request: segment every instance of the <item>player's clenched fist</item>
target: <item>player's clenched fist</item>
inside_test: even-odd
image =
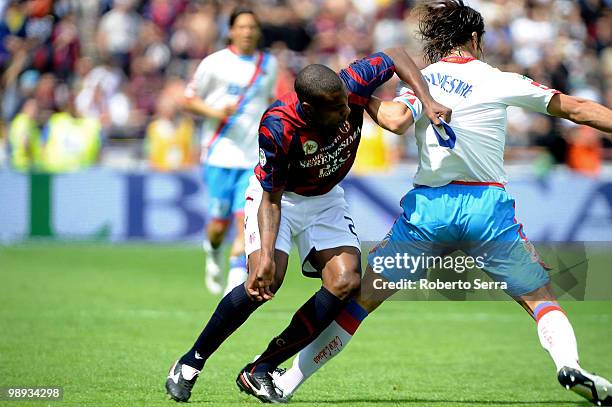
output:
[[[452,109],[449,108],[431,99],[429,103],[423,103],[423,110],[425,114],[431,121],[434,125],[439,126],[441,117],[447,124],[451,121]]]

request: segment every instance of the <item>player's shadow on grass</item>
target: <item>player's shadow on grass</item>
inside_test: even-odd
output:
[[[403,398],[383,398],[369,399],[348,398],[346,399],[326,399],[292,400],[290,404],[334,404],[332,405],[341,404],[368,403],[374,404],[383,403],[399,403],[404,404],[423,403],[423,405],[441,403],[480,405],[507,405],[511,406],[536,405],[551,405],[553,406],[566,405],[587,406],[591,404],[586,401],[548,400],[535,400],[521,401],[499,400],[455,400],[433,399]]]

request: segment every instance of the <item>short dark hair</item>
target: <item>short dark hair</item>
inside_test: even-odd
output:
[[[300,101],[313,103],[319,102],[326,99],[332,93],[343,90],[343,83],[337,74],[327,66],[319,64],[312,64],[307,66],[298,73],[294,85],[295,90]]]
[[[479,50],[481,46],[481,40],[484,33],[484,21],[482,15],[471,7],[465,5],[462,0],[437,0],[425,2],[418,6],[417,11],[419,18],[419,31],[421,38],[425,41],[424,52],[426,60],[430,63],[436,62],[448,55],[453,49],[466,43],[470,40],[473,32],[477,33]]]
[[[254,11],[250,8],[242,6],[237,6],[232,12],[229,18],[229,28],[233,27],[236,20],[240,15],[244,14],[248,14],[252,15],[256,22],[259,27],[260,23],[258,18]]]

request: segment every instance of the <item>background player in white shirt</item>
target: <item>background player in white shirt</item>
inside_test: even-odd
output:
[[[223,290],[221,272],[223,260],[220,247],[229,228],[233,215],[236,234],[231,250],[229,271],[225,293],[246,280],[246,258],[244,252],[244,197],[249,179],[258,160],[258,127],[261,116],[273,98],[274,87],[277,74],[277,60],[269,53],[256,50],[261,35],[259,22],[251,9],[239,7],[234,10],[230,17],[229,46],[203,59],[185,92],[185,108],[205,118],[202,128],[202,166],[208,194],[208,210],[207,239],[203,242],[206,255],[206,286],[212,293],[217,294]]]
[[[408,88],[401,89],[395,103],[376,101],[370,105],[380,124],[402,133],[414,122],[419,155],[419,165],[415,179],[415,188],[406,194],[401,203],[404,212],[397,220],[385,239],[371,251],[359,298],[347,305],[333,323],[296,356],[290,369],[284,374],[275,373],[275,384],[287,400],[303,381],[344,348],[364,318],[381,304],[390,291],[383,293],[372,286],[381,277],[393,282],[403,279],[419,280],[427,271],[422,267],[413,273],[391,268],[377,274],[372,269],[377,259],[407,253],[411,256],[444,254],[439,251],[456,245],[474,257],[487,253],[483,268],[494,280],[507,284],[506,290],[535,320],[540,341],[555,363],[559,382],[597,405],[612,405],[612,384],[603,378],[586,372],[579,364],[576,340],[571,324],[553,294],[545,268],[515,217],[514,202],[503,189],[507,180],[503,165],[506,130],[506,107],[516,106],[566,119],[612,133],[612,110],[594,102],[562,94],[514,73],[502,72],[479,60],[484,26],[482,15],[459,0],[446,0],[424,4],[421,8],[420,31],[425,41],[426,58],[432,63],[422,71],[433,97],[453,110],[452,123],[435,126],[420,114],[420,102]],[[448,246],[439,248],[440,241]]]

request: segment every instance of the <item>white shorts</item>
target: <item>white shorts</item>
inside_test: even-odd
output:
[[[351,246],[360,250],[360,244],[353,221],[348,212],[348,205],[344,197],[344,190],[337,184],[332,190],[323,195],[308,197],[290,192],[284,192],[281,202],[281,219],[275,248],[289,254],[292,246],[292,240],[297,245],[301,261],[303,274],[309,277],[319,277],[319,272],[306,261],[308,256],[313,249],[317,251],[344,246]],[[245,252],[247,256],[261,248],[257,214],[259,208],[263,191],[259,182],[256,177],[252,175],[246,192],[245,217]]]

